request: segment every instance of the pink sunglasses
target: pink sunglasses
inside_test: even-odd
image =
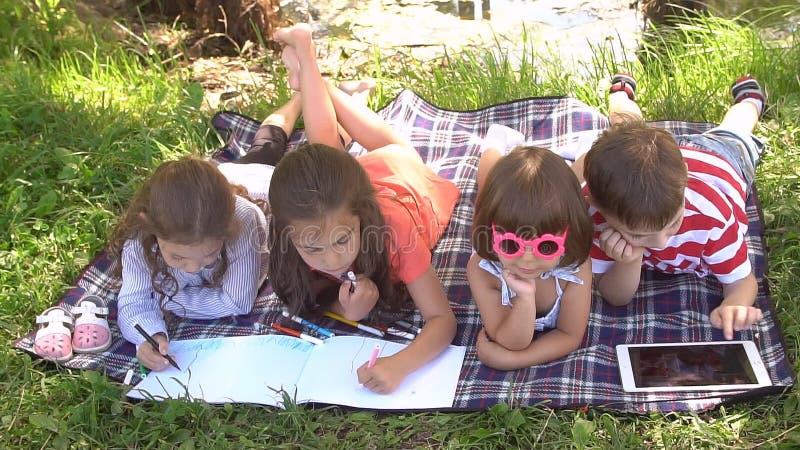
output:
[[[533,255],[539,258],[550,260],[554,259],[564,254],[565,250],[565,245],[564,243],[568,233],[568,227],[561,235],[545,234],[530,240],[526,240],[519,237],[516,234],[508,232],[501,234],[496,230],[495,224],[492,224],[493,238],[493,248],[496,253],[505,258],[515,258],[523,255],[526,247],[531,247]]]

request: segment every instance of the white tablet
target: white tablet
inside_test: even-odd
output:
[[[624,391],[633,392],[715,391],[720,390],[743,390],[773,385],[755,345],[753,341],[721,341],[715,342],[641,344],[616,345],[616,348]]]

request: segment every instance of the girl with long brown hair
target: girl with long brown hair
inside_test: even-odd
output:
[[[118,323],[124,338],[137,346],[137,357],[148,369],[159,370],[166,368],[169,343],[165,314],[196,319],[210,319],[250,313],[260,285],[266,277],[267,262],[266,239],[266,220],[264,211],[235,186],[230,184],[214,163],[196,158],[184,158],[161,164],[135,195],[112,235],[112,251],[120,258],[122,283],[118,298]],[[159,343],[156,349],[134,328],[140,326]]]
[[[440,281],[431,264],[431,251],[449,222],[460,193],[453,183],[439,176],[426,166],[417,152],[372,111],[352,103],[347,95],[324,81],[317,66],[310,28],[302,24],[276,32],[275,39],[285,44],[283,58],[290,70],[290,86],[302,89],[302,112],[309,144],[287,153],[276,166],[271,182],[269,197],[273,220],[270,235],[270,277],[275,291],[294,313],[312,310],[330,310],[352,320],[360,320],[377,310],[398,308],[409,296],[426,320],[422,332],[407,348],[391,356],[380,358],[371,366],[365,363],[358,370],[358,381],[373,392],[386,393],[394,391],[404,378],[439,355],[452,342],[457,324]],[[370,151],[356,159],[343,150],[338,125],[353,139]],[[349,271],[354,273],[357,281],[343,280]]]

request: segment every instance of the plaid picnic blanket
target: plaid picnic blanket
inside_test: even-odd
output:
[[[581,348],[559,361],[514,371],[497,371],[482,365],[477,358],[473,341],[482,324],[468,286],[465,268],[471,253],[470,227],[476,192],[476,177],[480,139],[493,122],[520,130],[531,144],[544,146],[562,154],[572,152],[576,146],[589,145],[607,124],[607,119],[592,108],[572,98],[529,98],[470,111],[450,111],[436,107],[406,89],[378,113],[408,139],[434,171],[454,182],[463,193],[447,230],[434,251],[433,264],[442,281],[459,324],[454,344],[468,347],[452,409],[478,410],[503,402],[517,406],[538,404],[554,408],[595,407],[624,412],[700,411],[713,408],[724,402],[781,391],[793,384],[795,375],[790,364],[771,302],[766,277],[766,253],[757,195],[751,195],[746,206],[750,222],[748,243],[759,286],[757,302],[764,312],[764,319],[750,330],[736,333],[735,339],[755,340],[775,387],[746,392],[706,392],[626,393],[622,389],[614,345],[628,343],[713,341],[722,339],[722,333],[708,324],[708,314],[721,300],[721,287],[713,277],[702,279],[689,275],[666,275],[645,271],[636,299],[625,307],[611,307],[594,292],[588,329]],[[122,339],[116,324],[116,295],[121,281],[110,276],[113,262],[104,251],[86,269],[59,303],[72,306],[86,291],[104,297],[111,307],[110,323],[115,342],[105,353],[78,355],[63,365],[73,368],[101,370],[114,379],[122,379],[136,364],[134,347]],[[172,340],[256,334],[264,331],[256,324],[279,320],[280,304],[268,283],[262,288],[252,314],[211,321],[181,320],[170,329]],[[219,161],[233,160],[246,153],[260,122],[235,113],[221,112],[214,117],[213,126],[228,143],[212,157]],[[711,127],[710,123],[652,122],[676,134],[699,133]],[[15,347],[31,352],[33,332],[15,342]],[[421,326],[422,321],[418,312],[409,311],[406,318]],[[305,139],[300,129],[292,136],[290,145],[296,145]],[[354,143],[350,150],[355,155],[365,150]],[[327,321],[321,324],[340,330],[340,325]]]

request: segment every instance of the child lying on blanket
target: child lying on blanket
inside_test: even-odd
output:
[[[393,392],[405,377],[440,354],[454,338],[456,322],[439,279],[431,265],[431,250],[446,227],[460,192],[453,183],[437,175],[425,165],[417,151],[393,132],[385,122],[373,112],[350,101],[350,97],[324,81],[317,66],[314,46],[308,26],[302,24],[276,32],[275,38],[284,45],[283,58],[290,70],[290,86],[301,89],[302,112],[309,144],[286,154],[276,166],[270,185],[269,198],[273,219],[270,237],[270,275],[275,291],[293,313],[327,308],[351,320],[360,320],[374,310],[398,307],[407,300],[406,291],[422,314],[425,324],[420,334],[408,347],[394,355],[379,359],[370,368],[366,363],[357,370],[358,381],[375,393]],[[356,159],[343,150],[338,124],[355,140],[370,152]],[[341,280],[348,271],[356,272],[356,282]]]
[[[265,278],[267,266],[266,237],[266,221],[264,211],[225,178],[212,162],[191,158],[162,163],[135,195],[112,235],[111,249],[121,260],[122,285],[118,297],[118,324],[125,339],[137,346],[137,358],[150,370],[164,370],[168,365],[169,340],[165,321],[165,314],[196,319],[211,319],[234,315],[247,314],[252,310],[259,286]],[[134,327],[138,324],[155,339],[159,348],[154,348]]]
[[[722,329],[726,339],[732,339],[734,330],[746,329],[762,318],[762,311],[753,306],[757,291],[757,283],[751,267],[745,237],[748,227],[745,200],[752,184],[762,145],[751,134],[764,108],[764,94],[756,80],[749,76],[736,80],[731,89],[734,102],[719,126],[700,135],[673,136],[666,131],[646,126],[634,98],[636,83],[629,75],[617,75],[612,82],[610,101],[611,128],[605,131],[586,155],[583,174],[597,233],[592,250],[592,264],[600,294],[611,304],[624,305],[630,302],[638,287],[642,267],[668,273],[694,273],[701,277],[713,274],[723,285],[723,302],[709,314],[711,325]]]
[[[586,331],[591,301],[591,269],[588,257],[591,244],[592,226],[578,180],[562,158],[546,149],[529,146],[519,146],[503,157],[506,144],[484,146],[479,165],[478,192],[473,223],[472,244],[475,251],[467,266],[468,280],[484,326],[477,338],[477,354],[483,364],[500,370],[509,370],[545,363],[562,357],[578,348]],[[488,135],[504,132],[493,124]],[[551,329],[534,340],[534,333]]]
[[[221,177],[213,163],[189,158],[180,161],[164,163],[134,197],[124,217],[117,226],[112,239],[112,248],[121,259],[122,286],[118,299],[118,320],[123,336],[137,346],[137,357],[152,371],[167,368],[168,340],[164,312],[183,317],[209,319],[249,313],[254,304],[258,288],[266,277],[267,262],[265,209],[273,166],[285,154],[288,138],[301,112],[300,95],[296,95],[264,120],[255,137],[249,153],[233,163],[216,166],[225,178]],[[340,86],[357,96],[371,87],[369,81]],[[155,350],[134,328],[137,323],[160,344]]]

